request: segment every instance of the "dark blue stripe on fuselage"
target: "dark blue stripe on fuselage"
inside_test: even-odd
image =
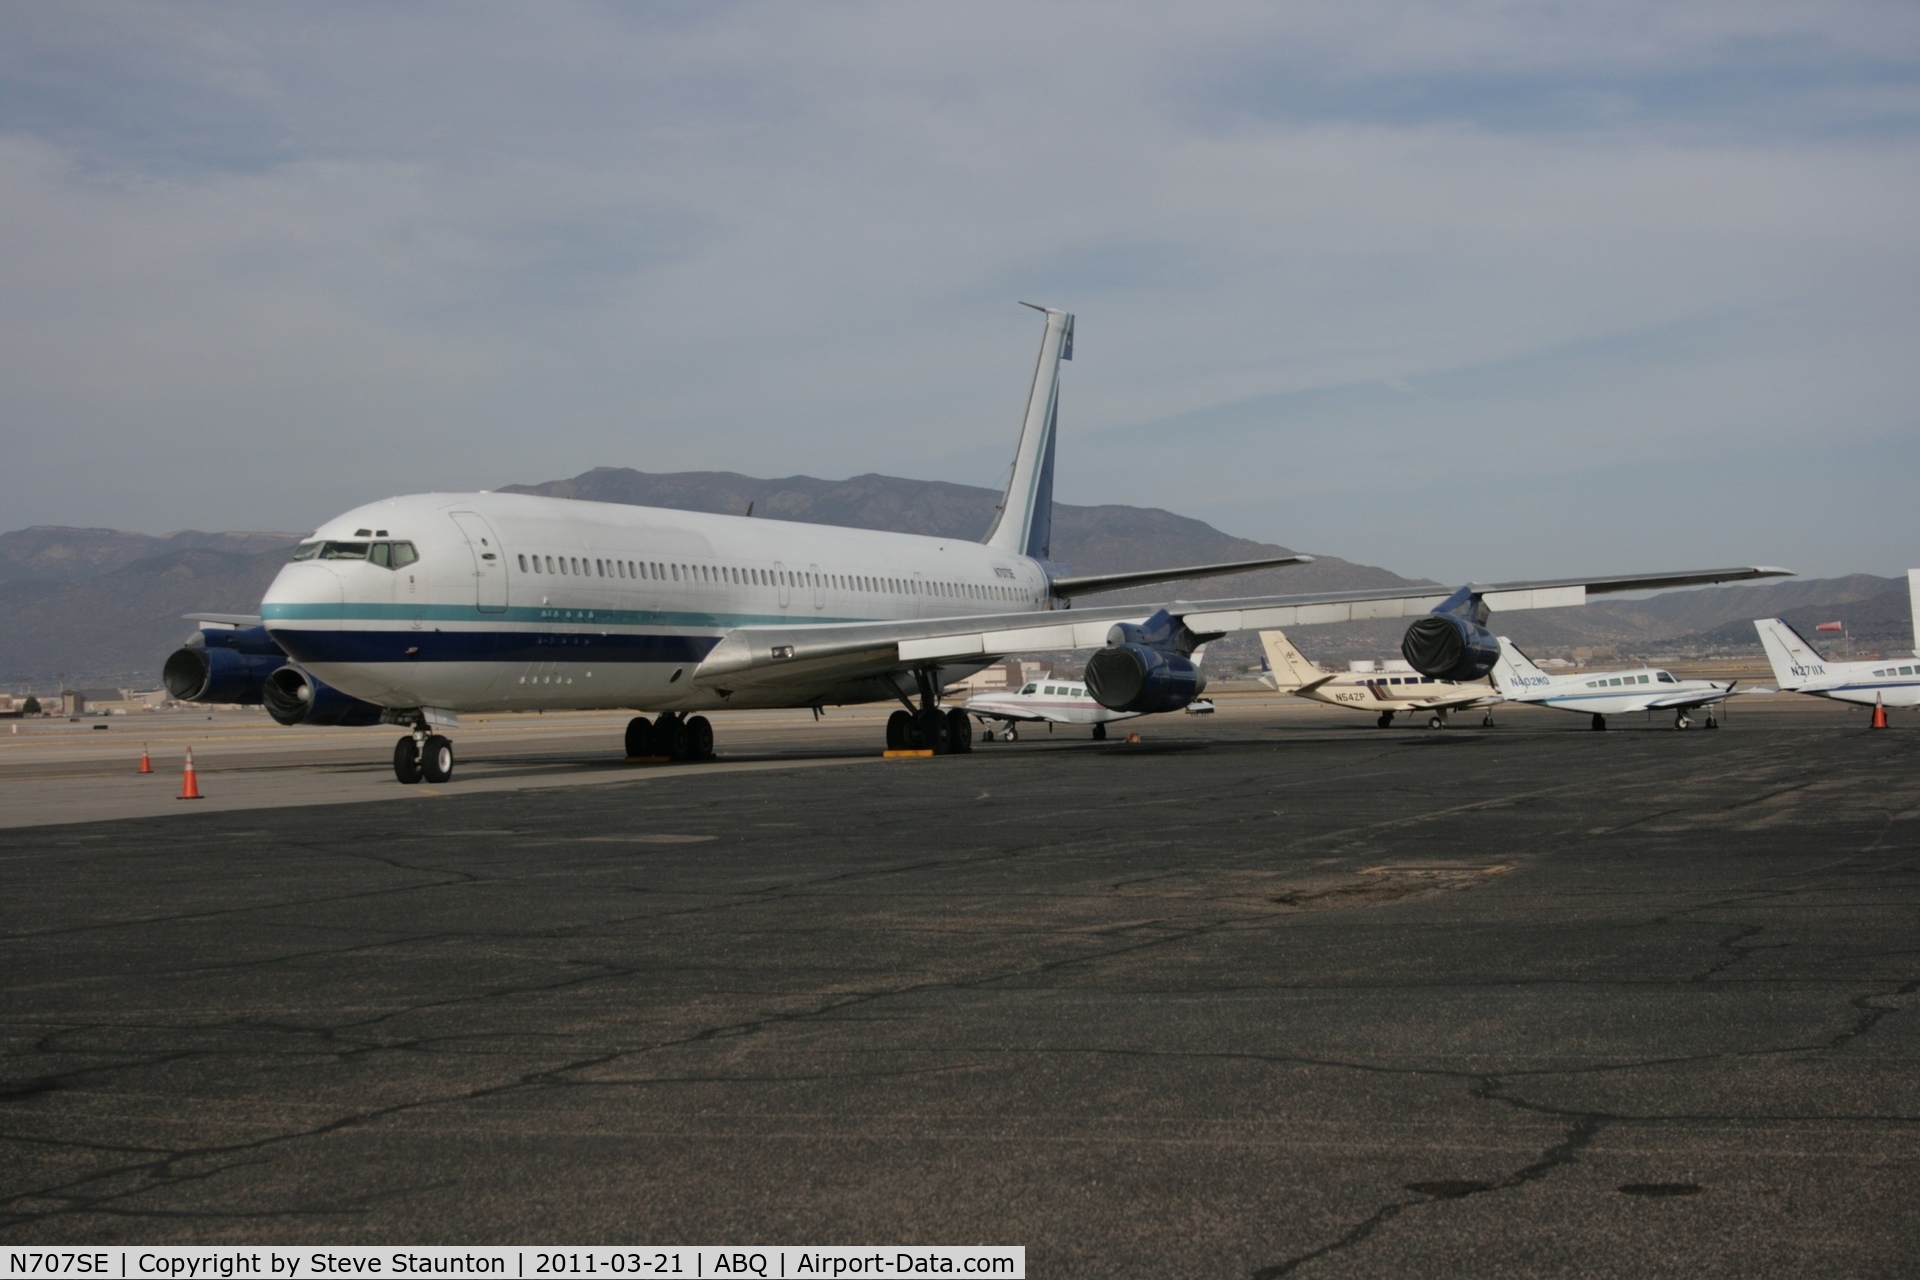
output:
[[[296,663],[493,662],[527,664],[595,661],[599,662],[685,664],[699,663],[718,642],[718,636],[642,634],[570,634],[523,631],[350,631],[275,629],[272,636]]]

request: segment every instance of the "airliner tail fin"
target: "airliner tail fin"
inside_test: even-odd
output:
[[[1074,316],[1052,308],[1034,307],[1046,315],[1046,327],[1009,481],[992,525],[982,542],[996,549],[1046,561],[1051,553],[1051,513],[1056,433],[1058,413],[1059,363],[1072,358]]]

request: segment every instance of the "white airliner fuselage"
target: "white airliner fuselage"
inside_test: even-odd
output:
[[[346,694],[384,706],[430,706],[452,711],[620,708],[680,710],[785,705],[891,695],[830,680],[806,694],[701,689],[685,678],[725,635],[738,627],[932,618],[1038,610],[1048,606],[1046,570],[1035,559],[967,541],[515,494],[420,494],[368,504],[323,524],[275,579],[260,607],[264,624],[293,660]],[[984,660],[941,672],[949,681],[987,664]]]

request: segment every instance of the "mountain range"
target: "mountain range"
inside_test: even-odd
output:
[[[113,530],[39,526],[0,535],[0,683],[46,690],[58,682],[153,687],[165,656],[192,627],[181,615],[194,609],[250,614],[300,534],[267,532],[142,534]],[[1668,593],[1643,600],[1604,601],[1579,609],[1512,614],[1497,626],[1539,657],[1585,649],[1605,652],[1758,651],[1750,618],[1780,615],[1809,631],[1816,622],[1843,616],[1856,642],[1904,651],[1912,646],[1905,580],[1855,575]],[[976,540],[990,525],[999,494],[986,488],[871,474],[835,481],[801,476],[767,480],[725,472],[653,473],[604,466],[565,480],[501,487],[504,491],[735,514],[861,527]],[[1077,573],[1094,573],[1259,558],[1290,550],[1233,536],[1197,520],[1156,508],[1056,504],[1054,510],[1053,556]],[[1426,581],[1317,553],[1309,565],[1098,597],[1101,603],[1386,587]],[[1296,638],[1310,655],[1324,660],[1393,655],[1405,624],[1390,621],[1305,629]],[[1218,668],[1255,663],[1259,654],[1254,636],[1235,636],[1218,644],[1209,661]]]

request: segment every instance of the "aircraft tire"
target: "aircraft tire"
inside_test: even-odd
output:
[[[1591,727],[1592,731],[1605,731],[1607,727],[1604,715],[1596,713],[1592,716]]]
[[[421,760],[418,745],[411,734],[400,738],[396,743],[393,755],[393,765],[398,782],[408,785],[417,784],[422,780]]]
[[[1691,724],[1690,718],[1683,713],[1676,716],[1674,727],[1677,730],[1683,731],[1689,728]]]
[[[946,713],[948,745],[949,752],[953,754],[971,753],[973,740],[971,720],[963,709],[953,708]]]
[[[674,760],[684,760],[688,754],[688,730],[685,722],[675,715],[663,715],[656,722],[654,728],[655,754],[667,756]]]
[[[913,726],[913,718],[906,710],[895,710],[889,718],[886,727],[886,746],[888,750],[901,750],[910,749],[911,730]]]
[[[627,724],[624,741],[626,754],[628,758],[653,756],[657,753],[655,743],[652,722],[645,717],[635,717]]]
[[[433,735],[427,739],[421,761],[422,778],[428,783],[439,784],[449,782],[453,775],[455,761],[452,745],[449,739],[441,735]]]
[[[1013,742],[1018,740],[1017,726],[1013,723],[1009,721],[1004,733],[1004,741],[1009,742]]]
[[[1093,726],[1092,731],[1092,736],[1094,740],[1105,740],[1107,736],[1107,731],[1105,723],[1098,723]]]
[[[1439,729],[1443,727],[1444,721],[1437,715],[1428,717],[1427,726],[1430,729]]]
[[[946,714],[937,708],[927,708],[921,712],[917,718],[918,735],[920,740],[920,749],[930,749],[936,755],[947,754],[951,748]]]
[[[1487,713],[1483,718],[1483,727],[1494,728],[1495,722],[1491,713]]]
[[[1377,727],[1384,729],[1392,726],[1394,715],[1393,711],[1381,711],[1377,719]]]
[[[692,717],[686,722],[687,755],[690,760],[711,760],[714,755],[714,737],[711,723],[706,717],[697,715]]]

